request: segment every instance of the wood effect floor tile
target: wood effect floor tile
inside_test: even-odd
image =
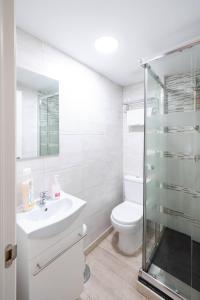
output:
[[[108,237],[101,242],[87,257],[87,262],[90,267],[91,272],[91,276],[88,282],[84,286],[84,291],[81,295],[79,300],[144,300],[147,299],[137,291],[136,286],[138,271],[141,266],[141,251],[139,251],[133,256],[125,256],[119,253],[115,247],[113,243],[115,243],[116,233],[111,233]]]

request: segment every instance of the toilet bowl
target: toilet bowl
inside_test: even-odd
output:
[[[143,204],[142,206],[143,188],[142,179],[137,177],[132,176],[128,175],[130,176],[125,176],[124,181],[125,201],[120,204],[113,209],[111,215],[111,222],[115,230],[119,233],[118,248],[124,253],[130,255],[134,253],[137,249],[141,247],[142,243],[142,238],[143,216]],[[131,198],[132,200],[127,200]]]

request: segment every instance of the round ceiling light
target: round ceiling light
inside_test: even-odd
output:
[[[107,36],[106,36],[98,38],[95,42],[95,47],[97,51],[103,54],[110,54],[116,51],[118,47],[119,43],[118,42],[115,38]]]

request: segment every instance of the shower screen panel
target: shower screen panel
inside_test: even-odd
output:
[[[200,44],[181,51],[177,51],[144,65],[145,73],[145,155],[144,172],[145,176],[144,195],[144,222],[143,273],[146,273],[146,278],[150,278],[151,284],[155,283],[157,288],[169,295],[173,299],[200,299],[200,170]]]

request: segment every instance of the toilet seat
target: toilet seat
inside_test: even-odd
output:
[[[118,224],[127,225],[133,225],[142,219],[143,212],[143,208],[142,205],[130,202],[131,201],[124,201],[124,202],[115,207],[112,211],[112,216],[113,220],[117,222]]]

